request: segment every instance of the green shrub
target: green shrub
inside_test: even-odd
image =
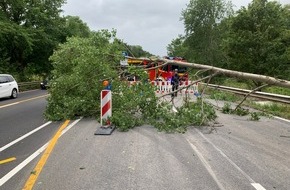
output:
[[[222,113],[229,114],[232,112],[231,105],[230,103],[226,102],[222,108]]]
[[[244,108],[238,107],[235,111],[234,109],[234,113],[237,115],[242,116],[248,115],[250,113],[248,109],[244,109]]]
[[[250,115],[251,115],[250,120],[255,121],[261,120],[260,119],[260,114],[257,112],[251,112]]]

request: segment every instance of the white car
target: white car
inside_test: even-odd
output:
[[[11,75],[5,74],[0,74],[0,98],[9,97],[13,98],[17,98],[18,94],[19,91],[17,82],[15,80]]]

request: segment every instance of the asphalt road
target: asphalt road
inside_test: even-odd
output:
[[[93,134],[99,125],[95,120],[83,119],[73,127],[60,139],[38,179],[34,187],[35,190],[50,189],[76,190],[81,189],[116,189],[177,190],[181,189],[196,190],[261,190],[268,189],[290,190],[290,123],[272,118],[263,118],[259,121],[249,121],[248,117],[242,117],[218,113],[218,117],[216,131],[208,127],[200,128],[192,127],[184,134],[169,134],[158,132],[151,126],[138,127],[128,132],[120,132],[116,131],[110,136],[97,136]]]
[[[34,190],[50,190],[54,189],[67,190],[77,190],[81,189],[88,190],[110,189],[117,190],[121,189],[172,190],[186,189],[193,190],[257,190],[271,189],[290,190],[290,122],[264,117],[259,121],[251,121],[246,117],[242,117],[218,113],[217,127],[213,130],[209,127],[198,128],[191,126],[185,134],[168,134],[156,131],[152,126],[143,126],[135,128],[127,132],[120,132],[116,130],[109,136],[94,135],[95,130],[101,125],[93,119],[82,119],[78,122],[70,121],[71,125],[67,127],[64,134],[58,139],[57,143],[34,185]],[[28,177],[40,158],[36,158],[6,183],[0,187],[0,189],[7,190],[22,189]],[[45,140],[41,143],[33,143],[40,146],[44,144]],[[30,152],[25,155],[30,157]]]
[[[214,131],[210,132],[211,128],[198,129],[192,126],[185,134],[169,134],[158,132],[151,126],[138,127],[127,132],[114,131],[111,136],[97,136],[93,134],[99,125],[95,120],[83,119],[68,131],[58,142],[34,187],[35,190],[50,189],[76,190],[83,189],[116,189],[177,190],[181,189],[196,190],[260,190],[269,189],[290,190],[290,139],[283,136],[290,135],[290,124],[272,119],[264,118],[260,121],[250,121],[245,117],[226,115],[219,113],[219,127]]]
[[[5,161],[12,158],[12,161],[0,164],[0,189],[18,189],[19,181],[20,179],[25,181],[32,170],[33,165],[24,167],[23,169],[17,169],[27,158],[42,146],[49,141],[59,127],[60,123],[53,123],[46,121],[43,115],[47,101],[46,102],[47,91],[41,90],[36,90],[34,91],[20,93],[18,99],[0,99],[0,161]]]

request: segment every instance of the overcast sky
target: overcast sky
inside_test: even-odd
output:
[[[62,7],[65,15],[79,16],[83,21],[87,23],[91,30],[110,29],[116,29],[118,38],[131,45],[139,45],[145,50],[155,55],[164,56],[167,54],[166,46],[175,38],[180,34],[184,34],[184,26],[182,21],[180,21],[181,13],[189,2],[189,0],[87,0],[83,1],[79,0],[67,0],[67,4]],[[231,0],[237,9],[243,6],[247,6],[252,0]],[[280,0],[280,3],[284,4],[289,3],[290,5],[290,0]]]

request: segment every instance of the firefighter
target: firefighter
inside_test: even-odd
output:
[[[177,90],[178,90],[179,85],[179,81],[180,79],[178,73],[178,69],[175,69],[171,80],[172,90],[172,92]],[[172,93],[172,97],[175,97],[173,96],[177,97],[177,92],[173,93]]]

